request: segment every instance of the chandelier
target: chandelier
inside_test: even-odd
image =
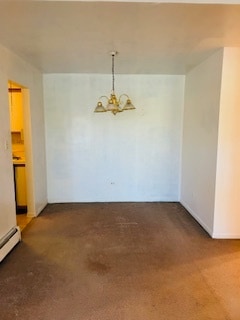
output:
[[[110,97],[105,96],[101,96],[94,111],[95,112],[104,112],[111,111],[115,116],[118,112],[122,112],[127,110],[131,110],[135,109],[128,95],[124,93],[119,96],[119,98],[118,99],[115,93],[115,85],[114,64],[114,60],[117,53],[118,52],[114,51],[110,53],[112,57],[112,91],[110,95]],[[106,104],[104,105],[102,101],[104,99],[106,99]],[[124,106],[123,107],[119,106],[124,103],[125,102]]]

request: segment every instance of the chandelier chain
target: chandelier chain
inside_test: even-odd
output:
[[[114,54],[112,54],[112,91],[114,94],[115,90],[115,82],[114,67]]]

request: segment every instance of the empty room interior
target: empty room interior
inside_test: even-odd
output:
[[[166,1],[162,0],[108,1],[14,1],[0,1],[0,273],[1,319],[43,320],[240,320],[240,89],[240,1]]]

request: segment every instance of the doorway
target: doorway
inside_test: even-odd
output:
[[[25,125],[29,120],[26,116],[24,100],[25,101],[24,96],[24,92],[26,95],[26,90],[23,86],[12,81],[8,81],[9,112],[10,116],[11,145],[12,147],[12,161],[14,177],[15,202],[16,206],[16,216],[17,224],[22,231],[32,218],[29,213],[31,194],[28,187],[29,177],[28,163],[27,156],[30,147],[26,138],[26,127],[29,127]]]

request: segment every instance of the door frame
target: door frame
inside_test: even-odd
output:
[[[22,93],[23,117],[23,126],[24,138],[25,160],[26,175],[27,195],[27,217],[36,217],[36,212],[34,203],[34,187],[33,168],[33,164],[32,141],[31,119],[30,96],[30,89],[12,80],[8,80],[8,86],[11,84],[20,88]],[[10,127],[10,122],[9,125]]]

